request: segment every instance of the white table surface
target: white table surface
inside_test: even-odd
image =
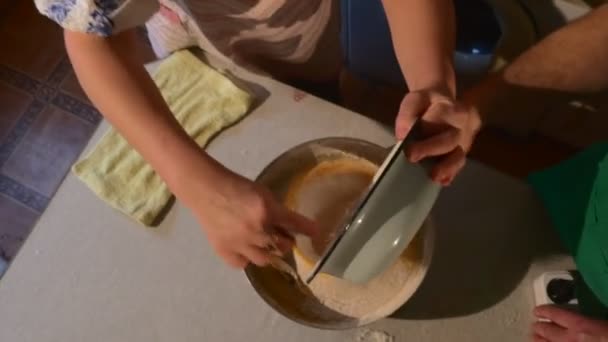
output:
[[[225,267],[215,256],[191,213],[178,202],[159,227],[153,229],[141,227],[99,200],[70,173],[65,180],[0,283],[0,342],[128,341],[133,342],[174,341],[192,342],[211,341],[356,341],[360,331],[330,332],[300,326],[277,314],[258,297],[242,273]],[[531,281],[543,271],[571,267],[571,259],[560,254],[556,239],[538,203],[527,185],[471,161],[453,186],[443,192],[434,211],[438,230],[435,260],[425,281],[413,299],[394,316],[367,327],[384,331],[395,337],[395,341],[523,341],[527,339],[533,304]],[[293,101],[294,89],[271,80],[234,69],[235,73],[267,90],[271,95],[242,122],[221,134],[208,148],[208,152],[227,166],[252,179],[272,160],[286,149],[310,139],[332,136],[357,137],[388,146],[393,140],[391,133],[370,120],[310,96],[298,102]],[[88,146],[88,151],[109,127],[103,122]]]

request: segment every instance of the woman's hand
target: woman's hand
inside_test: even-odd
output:
[[[449,91],[444,91],[440,89],[427,89],[408,93],[402,101],[396,123],[396,136],[400,140],[407,136],[416,120],[420,118],[423,139],[410,144],[406,149],[406,155],[411,162],[416,162],[429,157],[437,157],[438,161],[431,171],[430,177],[436,182],[446,186],[450,184],[458,173],[464,166],[467,155],[481,124],[478,114],[474,107],[465,105],[457,102],[451,96]]]
[[[537,317],[550,320],[552,322],[537,322],[532,326],[533,341],[540,342],[608,342],[608,322],[590,319],[578,314],[549,305],[537,307],[534,312]]]
[[[269,262],[270,252],[277,253],[274,247],[285,250],[292,245],[291,233],[313,234],[316,228],[314,224],[305,218],[289,211],[278,203],[267,190],[231,172],[207,155],[186,133],[171,113],[160,92],[141,63],[131,51],[136,33],[132,30],[106,39],[81,33],[66,31],[65,36],[67,49],[81,84],[94,104],[112,124],[146,160],[164,180],[174,194],[194,212],[217,253],[230,265],[241,268],[250,262],[263,266]]]
[[[267,189],[222,167],[222,169],[210,176],[202,177],[198,187],[196,179],[191,193],[186,196],[185,202],[194,212],[210,243],[221,258],[230,265],[236,268],[243,268],[250,262],[260,266],[264,266],[270,263],[272,254],[281,254],[289,250],[293,244],[292,234],[315,235],[317,227],[313,222],[302,216],[289,210],[279,203]]]

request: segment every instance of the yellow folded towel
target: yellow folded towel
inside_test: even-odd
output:
[[[175,53],[160,64],[153,78],[170,108],[182,126],[202,148],[220,131],[238,121],[247,113],[252,101],[251,95],[240,89],[224,76],[202,62],[186,50]],[[149,226],[155,222],[158,216],[168,203],[172,195],[164,182],[138,153],[112,128],[105,135],[91,153],[72,167],[73,171],[89,188],[110,205],[143,224]]]

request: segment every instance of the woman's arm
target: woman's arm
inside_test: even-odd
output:
[[[449,185],[457,174],[464,166],[466,161],[465,157],[479,126],[477,119],[469,115],[469,111],[456,102],[456,83],[452,59],[455,42],[455,18],[452,0],[382,0],[389,23],[395,52],[409,89],[401,104],[396,121],[395,133],[398,139],[405,138],[417,120],[421,119],[424,139],[413,143],[407,147],[406,154],[411,162],[417,162],[430,156],[438,160],[429,174],[434,181],[443,185]]]
[[[135,36],[132,31],[106,38],[75,32],[65,31],[65,42],[68,53],[81,85],[92,102],[104,116],[154,168],[178,197],[188,196],[187,185],[179,181],[187,176],[194,164],[204,180],[215,175],[219,170],[219,165],[206,155],[186,133],[175,119],[156,86],[141,63],[137,51],[133,50]]]
[[[259,265],[266,265],[271,260],[266,248],[272,245],[287,250],[291,243],[284,229],[310,234],[314,232],[314,224],[281,206],[269,192],[250,181],[229,171],[206,154],[183,130],[170,111],[158,89],[138,58],[133,48],[134,32],[127,32],[107,38],[80,33],[65,31],[65,39],[67,50],[79,80],[88,96],[105,117],[151,165],[179,199],[193,211],[215,250],[226,262],[235,267],[244,267],[249,261]]]
[[[451,96],[455,98],[455,77],[453,68],[452,55],[455,43],[455,18],[452,0],[382,0],[389,23],[395,52],[404,76],[411,92],[429,89],[445,89]]]

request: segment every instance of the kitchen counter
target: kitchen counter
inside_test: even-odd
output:
[[[69,174],[0,283],[0,341],[20,342],[121,341],[137,342],[168,341],[190,342],[211,341],[355,341],[363,331],[322,331],[298,325],[279,315],[263,302],[249,285],[243,273],[229,269],[215,256],[191,213],[178,201],[158,228],[144,228],[100,201],[74,175]],[[533,304],[531,281],[543,271],[572,267],[572,260],[564,255],[538,202],[525,184],[471,161],[453,186],[443,191],[434,211],[437,233],[435,258],[425,282],[409,303],[392,317],[365,328],[384,331],[399,341],[521,341],[527,339]],[[271,161],[285,150],[308,140],[332,136],[356,137],[387,146],[393,143],[392,133],[368,119],[264,77],[230,67],[230,72],[249,83],[264,100],[248,117],[219,136],[208,146],[208,152],[228,167],[252,179]],[[104,121],[88,145],[89,151],[109,127]]]

